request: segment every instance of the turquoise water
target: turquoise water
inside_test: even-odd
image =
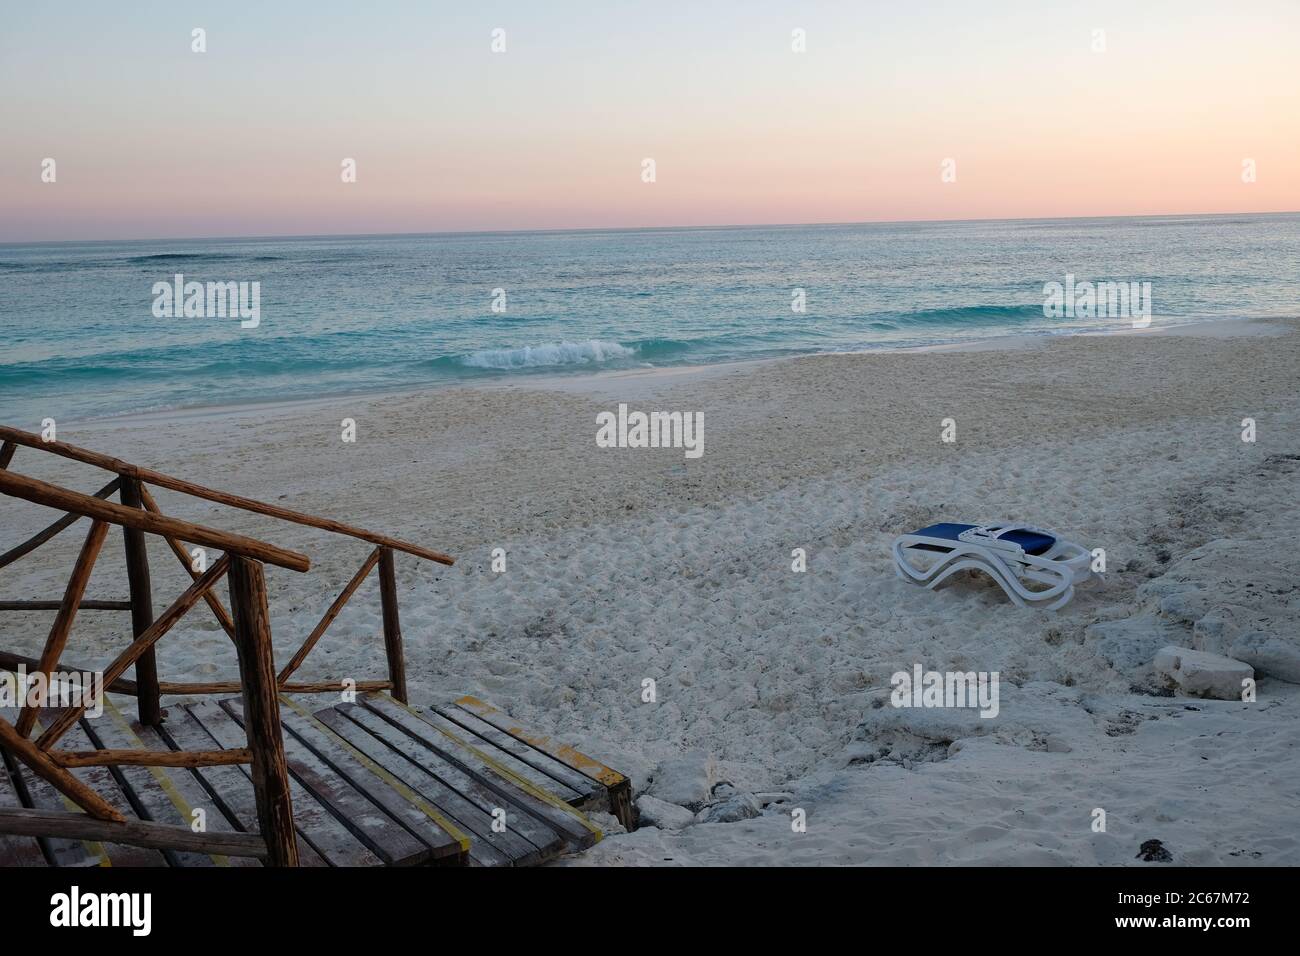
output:
[[[1130,327],[1128,319],[1045,319],[1043,283],[1076,279],[1152,282],[1153,325],[1219,318],[1294,315],[1300,302],[1300,214],[696,229],[0,245],[0,422],[33,428],[46,416],[64,421],[151,409],[239,403],[553,373],[715,362],[816,352],[891,348],[964,341],[999,335]],[[260,282],[260,324],[245,330],[235,318],[155,318],[153,285],[172,282],[177,272],[189,280]],[[806,313],[791,311],[793,289],[806,289]],[[494,289],[505,289],[505,312],[492,311]]]

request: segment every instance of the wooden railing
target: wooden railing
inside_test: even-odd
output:
[[[407,693],[393,554],[399,551],[448,565],[454,560],[441,552],[350,525],[223,492],[74,446],[0,425],[0,493],[66,512],[46,528],[0,555],[0,569],[29,554],[84,517],[92,521],[61,599],[0,601],[0,610],[57,611],[39,659],[0,650],[0,669],[24,668],[50,676],[61,669],[87,671],[61,660],[76,614],[84,610],[131,611],[133,641],[103,671],[103,691],[136,696],[140,722],[156,726],[162,721],[161,695],[242,694],[248,748],[193,752],[54,749],[56,744],[82,717],[90,701],[64,709],[31,741],[40,708],[22,706],[15,724],[0,718],[0,746],[88,813],[88,817],[0,809],[0,832],[102,839],[145,846],[202,849],[188,829],[128,820],[69,771],[69,767],[135,765],[190,768],[235,763],[250,763],[261,837],[240,842],[239,835],[213,834],[210,852],[261,856],[274,865],[296,865],[297,853],[277,694],[385,690],[406,703]],[[166,516],[159,507],[148,485],[362,540],[376,545],[288,662],[276,673],[264,575],[266,563],[303,573],[311,568],[308,556],[257,539]],[[388,680],[295,682],[290,680],[374,568],[378,567]],[[156,644],[198,601],[204,601],[235,646],[240,680],[208,683],[159,681],[154,650]],[[13,472],[9,466],[19,445],[30,447],[114,472],[117,477],[90,496]],[[111,525],[123,528],[129,600],[88,600],[84,591]],[[161,537],[191,578],[191,585],[155,618],[145,536]],[[205,571],[193,567],[186,543],[223,552]],[[230,612],[212,589],[223,576],[229,580]],[[133,667],[135,680],[123,676]],[[105,826],[117,836],[103,836]]]

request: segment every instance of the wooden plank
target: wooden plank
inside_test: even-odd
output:
[[[372,802],[377,803],[430,848],[432,859],[449,860],[463,856],[469,845],[469,837],[422,797],[347,744],[293,701],[282,698],[282,725],[328,765],[332,771],[366,794]]]
[[[7,767],[25,807],[60,812],[77,812],[74,804],[29,768],[0,749],[1,766]],[[52,865],[60,867],[83,867],[108,865],[108,859],[99,844],[57,837],[38,837],[46,858]],[[0,718],[11,722],[17,718],[17,708],[0,708]]]
[[[17,446],[12,440],[5,440],[0,446],[0,469],[7,468],[13,457]]]
[[[296,829],[332,866],[373,866],[382,864],[381,859],[319,803],[306,788],[291,775],[288,780],[294,812],[293,817]],[[215,702],[206,701],[189,706],[188,710],[217,742],[226,747],[242,746],[246,739],[245,731]]]
[[[278,547],[246,536],[224,532],[161,515],[155,515],[141,509],[127,507],[4,470],[0,470],[0,493],[64,511],[70,511],[118,525],[162,536],[170,536],[199,545],[237,554],[295,571],[304,572],[310,569],[310,560],[306,555]]]
[[[462,725],[453,722],[435,711],[416,711],[412,709],[406,712],[414,716],[474,749],[479,751],[518,778],[570,805],[580,802],[584,799],[584,794],[552,778],[494,743]]]
[[[515,835],[536,848],[537,856],[529,854],[525,861],[516,860],[515,865],[531,865],[564,851],[565,833],[524,811],[499,787],[445,753],[428,740],[422,740],[387,722],[374,712],[359,705],[345,704],[335,708],[379,740],[435,773],[442,781],[473,803],[492,820],[498,809],[505,812],[506,833],[493,835]]]
[[[255,801],[248,769],[240,766],[219,766],[215,767],[194,768],[190,772],[208,795],[211,803],[230,824],[245,832],[258,833]],[[209,749],[220,745],[185,707],[174,706],[167,709],[166,718],[160,732],[163,739],[174,749],[197,750]],[[330,864],[310,843],[299,826],[298,831],[299,865],[322,867]]]
[[[38,839],[28,836],[0,834],[0,867],[25,867],[44,866],[48,864]],[[4,759],[0,759],[0,811],[24,808],[21,798],[10,770]]]
[[[71,773],[78,777],[82,782],[93,789],[129,823],[138,820],[137,814],[110,768],[101,767],[71,769]],[[102,844],[112,866],[140,866],[155,867],[169,865],[166,857],[158,850],[105,840]],[[82,725],[78,724],[68,730],[66,735],[70,743],[80,748],[88,749],[93,746]]]
[[[413,865],[423,863],[433,858],[430,848],[390,817],[362,791],[336,772],[293,734],[285,733],[282,739],[289,771],[312,795],[320,804],[330,810],[350,832],[368,846],[387,865]],[[243,710],[239,700],[225,700],[220,705],[243,727]]]
[[[442,769],[436,755],[419,753],[413,741],[407,752],[392,749],[337,709],[330,708],[316,712],[315,717],[347,743],[430,803],[437,812],[449,818],[455,826],[470,837],[468,860],[472,865],[487,866],[525,865],[541,860],[536,847],[512,833],[493,833],[491,814],[446,784],[435,772]]]
[[[15,728],[6,720],[0,720],[0,746],[7,750],[16,760],[26,766],[78,806],[97,817],[121,822],[122,818],[118,812],[91,788],[87,787],[78,777],[56,764],[30,740],[18,734]]]
[[[148,484],[184,493],[192,496],[295,523],[353,537],[450,566],[455,559],[434,550],[336,521],[293,511],[282,507],[219,491],[63,442],[44,442],[39,435],[0,425],[0,439],[39,449],[97,466],[124,476],[133,476]],[[179,539],[201,544],[205,542],[184,534],[175,534]]]
[[[536,847],[539,857],[515,865],[529,865],[563,851],[566,841],[566,833],[529,813],[515,800],[510,799],[511,786],[502,786],[500,780],[493,780],[458,760],[450,753],[430,739],[421,739],[386,721],[377,713],[359,704],[343,704],[335,708],[388,746],[397,750],[438,776],[445,783],[473,803],[491,819],[498,810],[505,811],[506,834],[493,834],[517,836]]]
[[[147,821],[190,829],[191,822],[188,813],[178,808],[164,788],[162,779],[143,767],[126,765],[111,771],[121,786],[136,815]],[[81,726],[96,748],[113,748],[117,751],[144,751],[142,745],[113,705],[106,698],[104,713],[94,720],[82,718]],[[216,863],[211,856],[169,848],[162,851],[171,866],[211,866]]]
[[[59,837],[40,837],[40,843],[55,867],[86,867],[111,865],[106,851],[99,842]],[[30,808],[70,814],[82,812],[69,800],[22,764],[16,766],[16,780],[26,795]]]
[[[168,826],[136,820],[124,822],[101,821],[80,813],[54,812],[30,809],[0,809],[0,831],[28,834],[57,833],[63,837],[97,840],[108,846],[128,845],[109,842],[113,840],[130,840],[142,852],[153,853],[156,857],[160,848],[179,844],[197,849],[217,851],[228,854],[243,854],[266,853],[266,848],[260,839],[253,839],[245,834],[196,834],[187,827]]]
[[[589,803],[604,803],[607,799],[607,793],[603,785],[581,774],[546,754],[527,745],[466,711],[454,706],[428,708],[467,731],[511,755],[518,760],[532,767],[545,776],[565,786],[549,789],[557,797],[577,806]],[[565,794],[572,792],[574,796],[570,797]]]
[[[192,826],[194,819],[193,810],[203,810],[205,833],[243,833],[241,829],[230,821],[193,771],[186,769],[170,770],[150,768],[149,772],[157,778],[161,787],[171,799],[182,819]],[[139,741],[142,747],[158,750],[167,749],[169,745],[157,729],[141,725],[137,722],[128,724],[128,729]],[[255,867],[260,865],[259,859],[247,856],[213,855],[212,859],[218,866]]]
[[[568,840],[570,849],[580,849],[594,844],[601,836],[600,831],[583,816],[566,803],[513,772],[490,754],[478,749],[467,739],[470,735],[456,733],[454,727],[435,726],[433,720],[444,720],[436,715],[417,715],[385,695],[373,695],[361,699],[365,708],[423,743],[483,781],[486,785],[529,815],[557,831]]]
[[[455,702],[456,706],[509,734],[524,743],[545,753],[575,770],[611,789],[627,782],[626,777],[567,745],[559,743],[546,736],[533,733],[523,728],[509,715],[472,696],[463,696]]]
[[[476,698],[467,695],[456,701],[455,705],[509,734],[522,742],[543,752],[603,785],[607,790],[611,813],[629,830],[635,829],[635,813],[632,802],[631,781],[624,775],[608,767],[570,746],[523,728],[509,715]]]

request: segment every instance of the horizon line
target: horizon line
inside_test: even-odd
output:
[[[347,238],[370,239],[437,236],[472,236],[626,232],[654,232],[824,227],[871,225],[902,225],[1084,221],[1089,220],[1298,215],[1300,210],[1271,210],[1267,211],[1156,213],[1118,215],[1011,217],[980,217],[960,219],[903,219],[770,223],[743,223],[649,226],[565,227],[520,229],[476,229],[367,233],[298,233],[246,235],[34,240],[0,241],[0,246],[16,246],[140,242],[189,242],[330,239]]]

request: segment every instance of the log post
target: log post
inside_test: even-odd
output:
[[[148,558],[145,534],[139,529],[124,527],[126,563],[132,619],[133,636],[137,638],[151,627],[154,619]],[[135,673],[138,690],[137,704],[140,723],[147,726],[159,726],[162,722],[155,652],[151,647],[135,663]],[[122,476],[119,494],[121,505],[135,509],[143,508],[138,478]]]
[[[402,703],[408,703],[404,664],[403,645],[399,615],[395,573],[394,555],[392,549],[385,547],[380,549],[379,570],[384,637],[390,680],[392,684],[391,695]]]
[[[229,571],[229,586],[242,691],[244,721],[252,762],[251,769],[259,827],[268,849],[268,864],[274,866],[298,866],[298,860],[288,770],[283,745],[265,582],[261,563],[244,557],[234,556]]]

